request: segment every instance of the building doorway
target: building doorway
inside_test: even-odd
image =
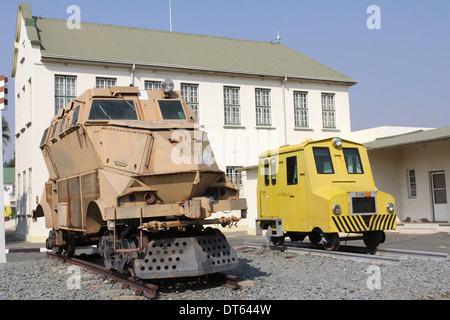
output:
[[[431,177],[431,186],[432,200],[434,219],[435,222],[448,222],[448,214],[447,193],[446,186],[445,171],[439,171],[430,173]]]

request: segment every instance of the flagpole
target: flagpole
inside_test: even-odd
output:
[[[170,28],[170,32],[172,32],[172,9],[171,0],[169,0],[169,12]]]

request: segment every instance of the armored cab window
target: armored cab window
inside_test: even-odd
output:
[[[291,157],[287,157],[286,160],[287,185],[294,185],[298,184],[297,164],[297,156],[293,156]]]
[[[75,124],[78,120],[79,110],[80,108],[78,107],[73,110],[73,112],[71,122],[70,124],[71,126]]]
[[[59,131],[59,133],[63,132],[67,127],[67,123],[68,121],[67,117],[64,117],[61,124]]]
[[[362,174],[364,173],[360,157],[359,152],[357,148],[343,148],[343,151],[347,168],[348,173],[351,174]]]
[[[334,174],[334,170],[331,158],[330,152],[328,147],[313,147],[313,149],[314,157],[316,165],[317,173],[322,174]]]
[[[55,137],[58,127],[59,121],[58,121],[54,124],[52,134],[50,139],[53,140]]]
[[[40,146],[44,145],[46,143],[48,131],[50,129],[48,128],[44,131],[40,144]]]
[[[166,100],[160,100],[158,101],[163,119],[170,120],[182,120],[186,119],[182,106],[180,101]]]
[[[89,116],[89,120],[137,120],[138,118],[134,102],[133,100],[93,100]]]

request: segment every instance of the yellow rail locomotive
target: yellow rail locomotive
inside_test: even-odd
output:
[[[283,245],[285,237],[289,237],[292,241],[302,241],[307,235],[312,243],[322,243],[327,250],[338,250],[340,241],[339,233],[360,233],[366,246],[372,250],[385,240],[384,230],[396,229],[395,201],[391,195],[377,190],[375,186],[366,149],[363,145],[336,137],[317,141],[308,140],[302,144],[282,147],[265,152],[259,156],[259,164],[257,194],[258,218],[256,222],[257,234],[262,234],[262,230],[267,230],[267,239],[276,245]]]

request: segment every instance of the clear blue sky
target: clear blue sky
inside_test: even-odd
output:
[[[172,0],[173,31],[263,41],[276,41],[277,30],[281,35],[283,44],[360,81],[350,89],[351,126],[353,131],[384,125],[428,127],[450,127],[450,1],[446,0],[289,0]],[[73,4],[80,6],[82,21],[164,30],[169,30],[169,0],[29,0],[33,16],[67,19],[71,15],[66,13],[68,7]],[[18,5],[19,0],[2,1],[0,15],[0,73],[10,76]],[[381,30],[369,30],[365,23],[371,15],[366,12],[369,5],[378,5],[381,11]],[[16,132],[14,126],[14,80],[10,78],[10,101],[9,110],[3,114],[10,123],[12,141]],[[6,150],[4,159],[9,160],[13,155],[13,140]]]

